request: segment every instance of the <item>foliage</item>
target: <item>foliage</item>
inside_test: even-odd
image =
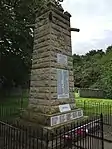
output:
[[[34,24],[35,20],[35,12],[34,10],[38,8],[38,11],[40,7],[41,8],[43,0],[1,0],[0,3],[0,81],[1,87],[10,87],[14,85],[15,84],[16,86],[26,84],[29,77],[30,70],[31,64],[31,56],[33,45],[33,28],[31,28],[31,24]]]
[[[93,51],[91,51],[84,56],[78,56],[75,54],[73,56],[74,71],[75,85],[77,87],[83,87],[81,88],[86,87],[84,88],[88,87],[87,88],[93,85],[96,81],[97,80],[98,80],[101,73],[100,68],[100,66],[97,61],[99,60],[99,58],[103,55],[98,54],[101,52],[99,51],[94,52],[96,51],[91,52]],[[77,56],[78,57],[78,61],[77,58]]]
[[[93,50],[89,52],[85,55],[84,56],[80,56],[75,54],[73,55],[74,69],[74,75],[75,85],[76,87],[87,88],[97,88],[101,89],[105,91],[105,97],[108,98],[112,98],[112,46],[109,46],[106,51],[107,52],[103,52],[103,50]]]

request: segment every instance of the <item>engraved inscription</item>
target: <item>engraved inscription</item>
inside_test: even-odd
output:
[[[58,116],[54,116],[56,117],[51,117],[51,126],[56,125],[58,125],[60,122],[60,117]]]
[[[65,114],[60,115],[52,117],[51,118],[51,126],[57,125],[65,122],[69,122],[71,120],[75,120],[75,119],[83,117],[83,110],[79,110]]]
[[[71,120],[71,113],[69,113],[65,116],[67,116],[67,121]]]
[[[57,62],[62,65],[67,65],[67,56],[62,54],[57,54]]]
[[[60,123],[66,122],[66,115],[60,115]]]
[[[59,105],[59,109],[61,113],[64,112],[70,111],[71,109],[70,105],[68,104],[62,104],[64,105]]]
[[[68,70],[58,69],[57,70],[57,93],[58,99],[67,98],[69,98],[69,71]]]

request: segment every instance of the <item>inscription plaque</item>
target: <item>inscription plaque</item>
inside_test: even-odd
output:
[[[67,65],[67,56],[62,54],[57,54],[57,61],[58,63],[63,65]]]
[[[70,111],[71,109],[69,104],[65,104],[63,105],[59,105],[59,109],[61,113],[64,112]]]
[[[51,126],[53,126],[66,122],[70,122],[68,121],[73,120],[83,117],[83,110],[76,110],[76,111],[64,114],[52,117],[51,118]]]
[[[60,123],[60,117],[58,116],[53,116],[55,117],[51,117],[51,126],[52,126],[56,125]]]
[[[69,98],[69,71],[68,70],[58,69],[57,70],[57,93],[58,99],[67,98]]]
[[[60,123],[66,122],[66,115],[60,115]]]

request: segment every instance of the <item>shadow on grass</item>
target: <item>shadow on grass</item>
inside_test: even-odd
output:
[[[26,108],[28,104],[28,97],[11,97],[9,98],[5,98],[5,99],[0,101],[0,120],[7,120],[16,118],[20,116],[21,112],[21,110]]]

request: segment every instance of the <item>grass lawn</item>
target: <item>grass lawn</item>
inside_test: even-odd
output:
[[[107,104],[112,104],[112,99],[104,99],[90,98],[79,98],[81,97],[75,99],[77,100],[75,101],[79,102],[83,102],[86,101],[84,102],[94,103]]]
[[[77,107],[79,107],[83,109],[86,116],[87,115],[94,115],[103,113],[104,114],[111,114],[112,112],[112,100],[108,99],[103,99],[89,98],[80,98],[77,94],[75,95],[76,99],[76,103]]]
[[[5,100],[0,101],[0,106],[6,107],[9,108],[7,107],[11,108],[15,108],[13,107],[17,108],[21,107],[21,104],[24,108],[26,106],[28,102],[27,98],[20,99],[22,98],[18,97],[10,97],[8,98],[3,99]]]
[[[21,97],[12,97],[8,98],[4,98],[4,99],[0,101],[0,119],[3,119],[1,120],[6,119],[10,119],[16,117],[18,117],[20,115],[20,111],[22,107],[23,108],[27,107],[28,102],[28,98],[25,98],[25,97],[21,99]]]

